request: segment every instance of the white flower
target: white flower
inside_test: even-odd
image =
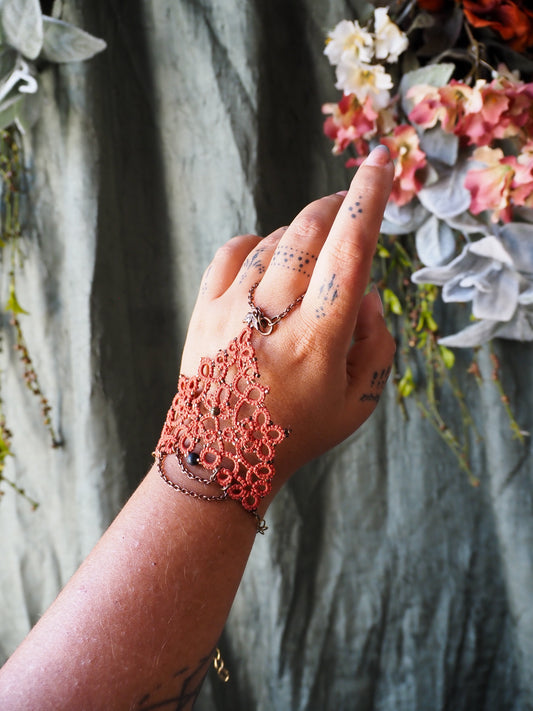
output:
[[[377,59],[387,60],[392,63],[397,62],[399,57],[408,48],[408,40],[406,35],[400,30],[398,26],[389,19],[387,8],[380,7],[376,9],[374,13],[375,25],[375,55]]]
[[[342,19],[328,35],[326,47],[324,53],[328,58],[331,65],[337,65],[344,59],[349,57],[356,61],[365,62],[370,62],[373,55],[373,40],[372,35],[361,27],[357,21],[353,22]]]
[[[367,97],[371,95],[374,108],[378,110],[387,106],[390,102],[390,95],[388,90],[392,88],[393,84],[391,76],[387,73],[382,65],[362,64],[352,59],[344,58],[336,68],[337,81],[336,88],[340,89],[346,94],[354,94],[360,103],[364,103]]]

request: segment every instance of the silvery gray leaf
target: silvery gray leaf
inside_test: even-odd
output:
[[[106,43],[101,39],[97,38],[81,29],[60,20],[45,16],[43,19],[44,35],[41,57],[49,61],[60,63],[82,61],[92,57],[106,48]]]
[[[0,20],[4,41],[29,59],[35,59],[40,53],[43,41],[43,27],[41,6],[39,0],[3,0],[0,6]]]
[[[19,95],[17,95],[1,103],[0,106],[0,131],[14,124],[18,115],[20,109],[20,105],[26,97]]]
[[[473,301],[472,313],[476,318],[483,319],[494,319],[502,322],[506,322],[510,321],[517,308],[518,303],[519,285],[516,273],[507,268],[502,268],[497,273],[493,273],[490,279],[490,289],[477,289]]]
[[[18,55],[17,51],[4,45],[0,56],[0,83],[3,83],[13,71],[17,63]]]
[[[13,92],[17,92],[27,94],[32,94],[37,92],[38,88],[38,84],[30,66],[19,53],[15,66],[9,75],[4,78],[0,85],[0,102]]]
[[[462,275],[458,275],[448,281],[443,285],[442,294],[442,300],[446,303],[465,303],[472,300],[476,293],[475,285],[471,282],[469,283],[465,281]]]
[[[439,344],[447,347],[464,348],[475,347],[484,344],[493,338],[497,330],[500,325],[498,321],[490,320],[483,320],[468,326],[455,334],[438,339]]]
[[[482,257],[489,260],[494,260],[510,267],[513,267],[513,261],[510,255],[499,238],[493,235],[488,235],[488,236],[473,242],[466,247],[471,254]]]
[[[507,223],[498,231],[507,251],[511,256],[517,270],[523,273],[533,274],[533,225],[528,223]]]
[[[469,245],[466,245],[460,255],[459,255],[445,266],[425,267],[413,273],[410,279],[415,283],[429,283],[441,286],[458,277],[463,278],[476,263],[476,258],[469,254]]]
[[[438,181],[420,190],[417,196],[426,209],[433,213],[439,218],[444,220],[458,215],[464,212],[469,208],[471,200],[470,192],[464,186],[464,179],[466,172],[466,163],[464,160],[452,169],[443,171],[440,176]]]
[[[429,160],[437,160],[447,165],[453,166],[457,162],[459,143],[459,138],[454,134],[443,131],[438,125],[420,133],[420,147],[426,154]]]
[[[440,266],[447,263],[453,256],[456,250],[456,243],[455,236],[452,230],[446,223],[431,215],[421,226],[416,232],[416,247],[418,256],[424,265],[429,266]]]
[[[388,202],[385,209],[384,216],[380,231],[384,234],[407,234],[416,231],[427,218],[429,214],[427,210],[422,206],[418,200],[414,199],[405,205],[399,206],[392,201]]]
[[[505,324],[500,324],[493,337],[522,341],[533,341],[533,309],[529,308],[519,308],[512,320]]]
[[[414,106],[412,100],[406,99],[405,95],[410,88],[416,85],[423,85],[425,84],[437,87],[446,85],[451,77],[455,69],[454,65],[450,63],[442,63],[438,64],[431,64],[404,74],[400,83],[399,91],[402,98],[401,99],[402,108],[407,116]]]
[[[486,224],[473,216],[470,212],[467,211],[455,216],[447,218],[446,222],[449,226],[465,235],[472,234],[478,234],[486,236],[491,233]]]
[[[530,283],[527,287],[522,289],[519,295],[519,299],[518,300],[520,305],[526,306],[533,305],[533,284]]]

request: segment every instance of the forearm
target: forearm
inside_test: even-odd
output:
[[[236,502],[206,503],[171,490],[159,476],[154,467],[93,551],[50,609],[0,673],[0,705],[4,711],[31,709],[143,709],[166,699],[193,698],[207,669],[211,655],[228,614],[256,534],[255,521]]]
[[[378,294],[363,296],[394,168],[386,149],[377,147],[362,165],[347,192],[326,197],[306,207],[287,229],[280,229],[262,241],[253,235],[240,236],[220,249],[206,272],[188,332],[177,393],[155,452],[157,463],[104,537],[43,619],[0,673],[0,708],[4,711],[44,711],[191,708],[235,595],[261,518],[270,500],[296,468],[352,434],[373,411],[389,373],[395,344],[386,327]],[[206,496],[226,495],[229,499],[215,504],[171,489],[159,474],[158,469],[178,488]],[[184,462],[203,468],[203,475],[190,479]]]

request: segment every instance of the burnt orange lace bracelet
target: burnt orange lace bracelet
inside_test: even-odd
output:
[[[288,436],[289,430],[274,424],[264,401],[270,388],[259,383],[260,375],[252,339],[254,329],[266,336],[302,300],[303,295],[290,304],[282,313],[272,318],[267,317],[253,302],[256,283],[250,290],[248,299],[251,309],[244,319],[248,326],[222,350],[213,358],[202,357],[196,377],[180,375],[177,392],[170,408],[154,454],[160,475],[172,488],[195,498],[207,501],[223,501],[229,498],[238,502],[256,518],[258,531],[262,533],[266,530],[265,522],[257,512],[258,504],[271,490],[271,481],[275,474],[274,459],[276,446]],[[189,478],[207,485],[217,485],[221,488],[217,494],[200,493],[169,479],[164,470],[164,458],[170,455],[176,455],[181,471]],[[206,477],[195,474],[184,465],[203,467]]]

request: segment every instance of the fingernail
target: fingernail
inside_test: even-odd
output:
[[[383,166],[387,164],[390,160],[390,154],[389,150],[387,146],[383,144],[379,144],[379,145],[375,147],[367,157],[364,162],[365,165],[372,166]]]
[[[339,191],[335,194],[344,197],[347,195],[348,191],[346,190],[341,190],[343,191]]]
[[[384,315],[384,309],[382,300],[378,289],[376,285],[374,284],[369,292],[373,294],[376,301],[379,305],[381,315]]]

